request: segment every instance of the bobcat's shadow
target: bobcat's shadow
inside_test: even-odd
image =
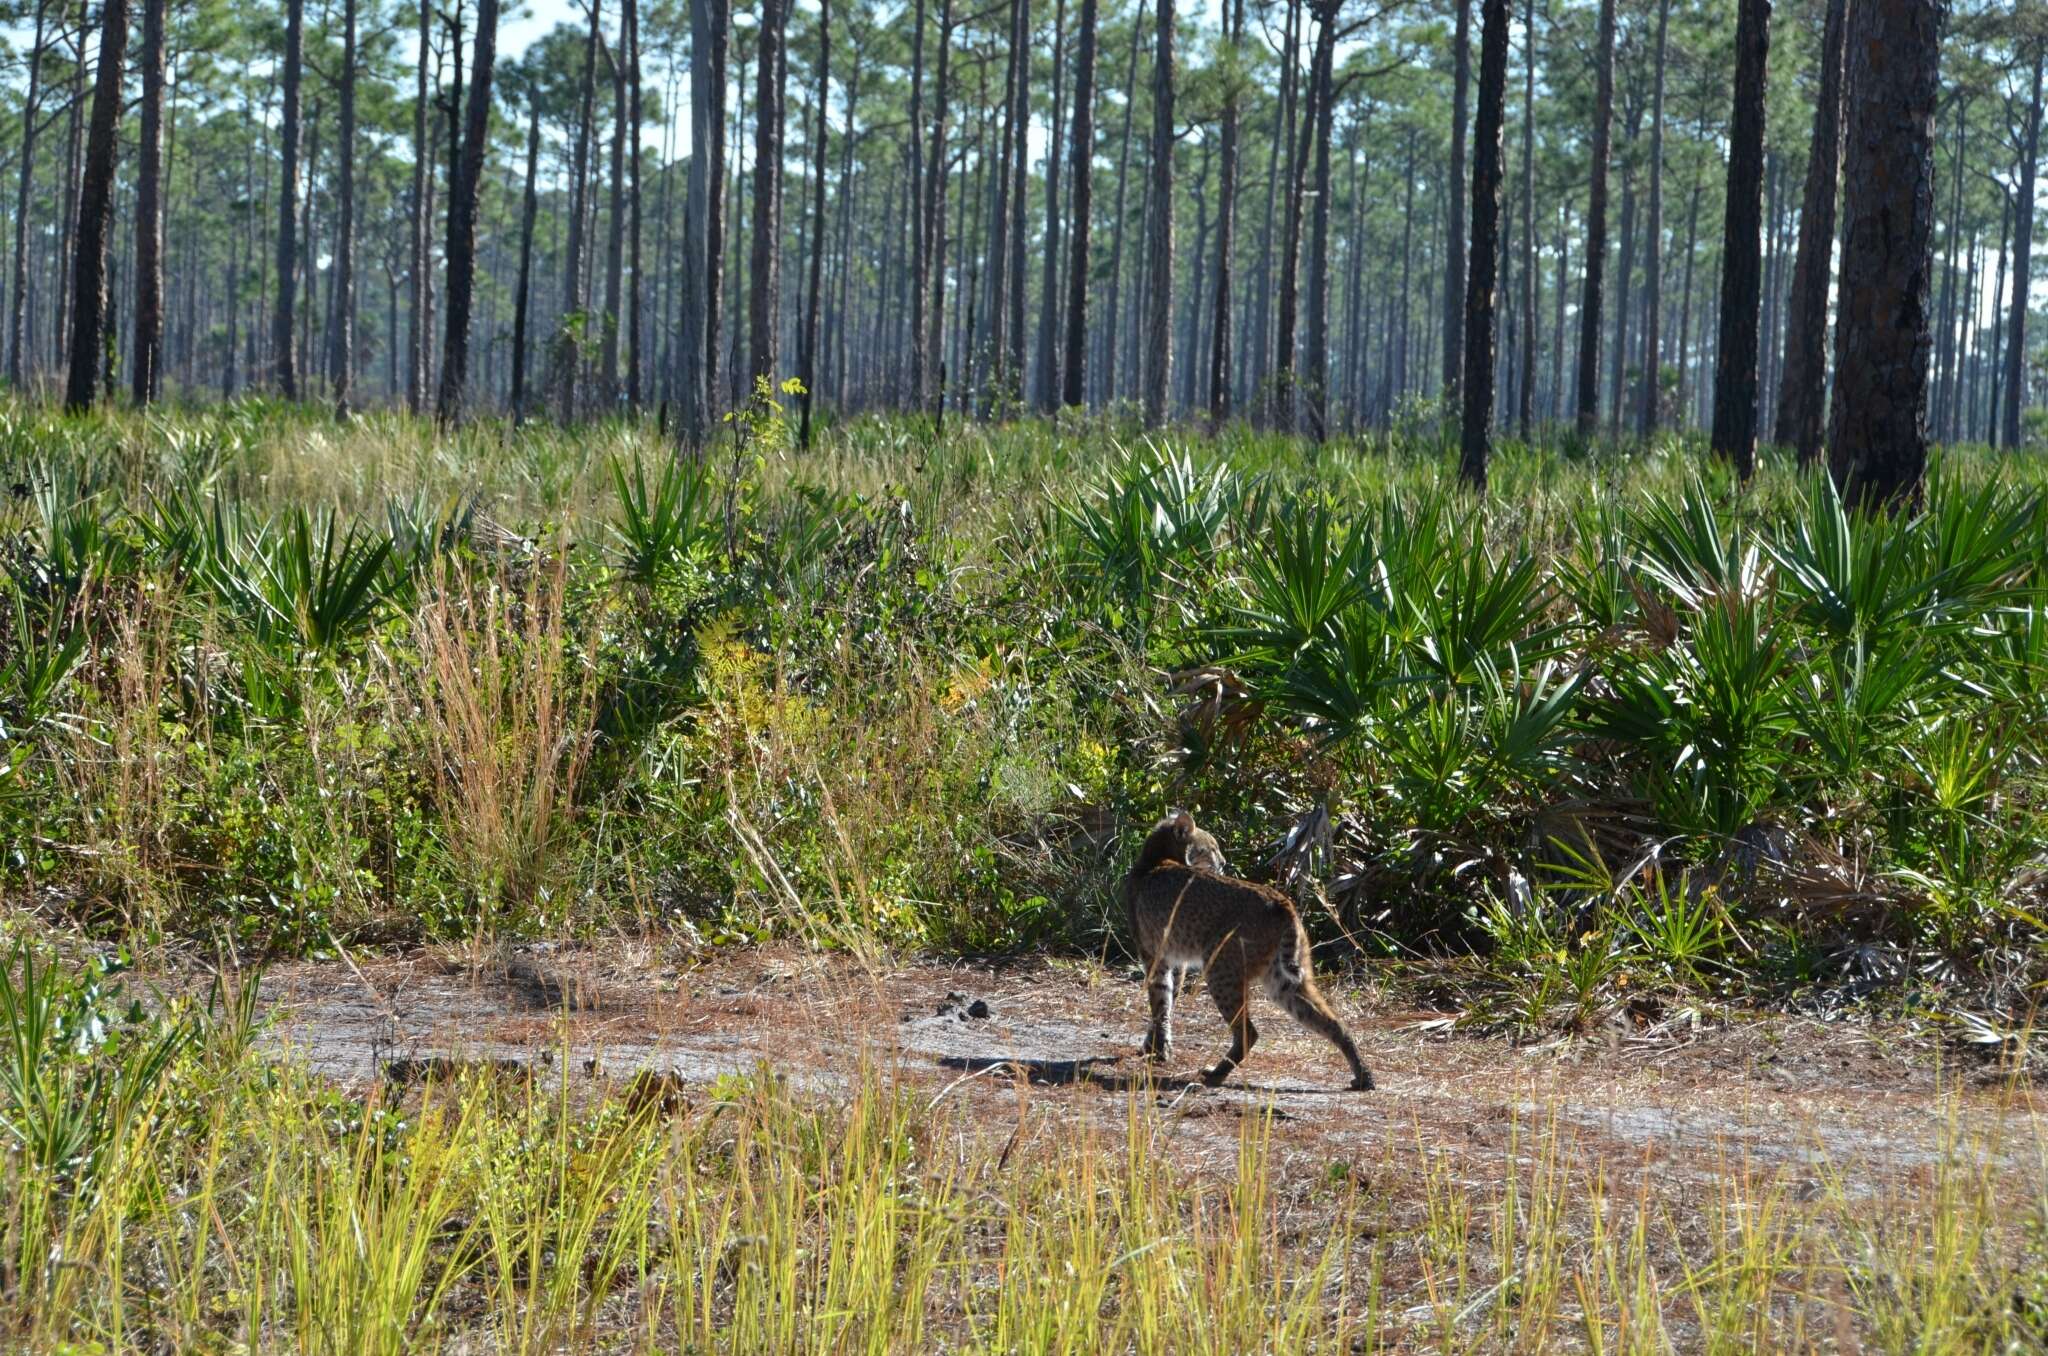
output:
[[[1179,1076],[1161,1069],[1142,1066],[1134,1072],[1114,1071],[1097,1066],[1115,1066],[1125,1059],[1121,1054],[1062,1060],[1015,1057],[943,1056],[936,1061],[942,1067],[969,1076],[1008,1068],[1022,1073],[1030,1084],[1045,1086],[1069,1086],[1086,1083],[1108,1091],[1155,1090],[1206,1086],[1197,1077]],[[1318,1086],[1282,1086],[1234,1081],[1212,1090],[1264,1096],[1345,1095],[1350,1089]]]
[[[1048,1086],[1065,1086],[1087,1083],[1109,1091],[1126,1091],[1152,1085],[1156,1080],[1147,1074],[1119,1072],[1097,1067],[1117,1065],[1125,1057],[1112,1055],[1063,1060],[1011,1057],[944,1056],[937,1061],[943,1067],[970,1075],[1008,1068],[1022,1073],[1029,1083]]]

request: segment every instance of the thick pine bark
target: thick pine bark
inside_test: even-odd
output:
[[[474,290],[477,211],[487,142],[499,0],[479,0],[472,49],[472,68],[457,176],[450,189],[450,218],[443,360],[437,403],[437,417],[444,425],[458,422],[464,417],[468,378],[469,336]]]
[[[1318,31],[1312,70],[1314,197],[1307,279],[1305,378],[1308,431],[1313,440],[1323,442],[1328,430],[1330,201],[1332,186],[1330,167],[1335,27],[1341,0],[1321,0],[1314,8]]]
[[[135,261],[135,298],[133,396],[137,405],[146,405],[161,396],[164,323],[163,218],[162,187],[165,65],[165,0],[144,0],[143,44],[141,54],[142,94],[136,192]]]
[[[1518,434],[1526,442],[1532,435],[1538,347],[1538,302],[1534,214],[1536,207],[1534,156],[1536,133],[1533,102],[1536,64],[1535,0],[1528,0],[1525,15],[1525,54],[1524,113],[1522,135],[1522,220],[1523,224],[1522,273],[1523,346],[1517,416]]]
[[[989,187],[992,199],[989,221],[989,241],[983,267],[985,300],[977,349],[972,360],[980,370],[981,412],[986,419],[1009,390],[1005,336],[1010,299],[1009,280],[1012,175],[1011,170],[1015,152],[1015,97],[1019,82],[1017,29],[1022,0],[1011,0],[1009,41],[1005,46],[1005,84],[999,122],[1000,137]]]
[[[130,13],[128,0],[103,0],[98,61],[80,185],[73,261],[72,310],[66,408],[76,413],[95,404],[107,330],[107,273],[117,133],[122,101],[122,83]]]
[[[1086,404],[1091,212],[1092,208],[1093,110],[1097,37],[1097,0],[1081,0],[1069,171],[1072,183],[1070,249],[1061,404],[1075,408]]]
[[[1761,285],[1761,225],[1765,106],[1771,0],[1739,0],[1733,113],[1731,121],[1711,449],[1716,455],[1731,459],[1743,481],[1754,472],[1758,375],[1758,332]]]
[[[622,26],[620,42],[607,52],[613,88],[613,132],[609,160],[609,173],[604,308],[600,331],[602,395],[607,413],[615,412],[620,392],[620,337],[625,237],[625,165],[629,153],[628,130],[628,83]]]
[[[710,230],[723,185],[716,152],[723,140],[722,99],[716,94],[714,71],[722,71],[728,18],[728,0],[690,0],[691,140],[678,287],[680,307],[676,385],[679,404],[677,431],[685,450],[700,450],[710,434],[714,364],[710,350],[716,335],[715,247]]]
[[[1597,429],[1600,334],[1607,228],[1608,184],[1613,101],[1613,74],[1615,35],[1615,0],[1601,0],[1598,20],[1595,119],[1592,136],[1590,186],[1587,212],[1583,294],[1580,310],[1580,330],[1576,378],[1576,425],[1579,437],[1591,437]]]
[[[1289,154],[1290,170],[1283,221],[1283,245],[1280,269],[1277,330],[1275,346],[1275,388],[1272,393],[1280,420],[1287,431],[1295,431],[1298,415],[1297,345],[1300,303],[1300,261],[1304,209],[1308,190],[1307,175],[1312,150],[1311,142],[1319,117],[1319,106],[1327,96],[1315,74],[1326,67],[1324,45],[1334,39],[1328,25],[1322,25],[1311,59],[1311,76],[1307,86],[1308,105],[1303,114],[1299,138]]]
[[[783,45],[790,0],[763,0],[756,59],[755,151],[752,178],[752,211],[749,271],[749,382],[775,381],[780,313],[780,262],[785,55]]]
[[[418,11],[418,48],[413,129],[413,161],[412,186],[409,200],[412,219],[409,224],[410,270],[409,274],[411,319],[406,376],[407,409],[416,416],[423,410],[426,344],[427,268],[429,229],[428,191],[430,160],[428,145],[428,58],[432,0],[420,0]]]
[[[915,0],[909,111],[909,164],[912,249],[911,253],[910,407],[923,410],[929,385],[928,323],[927,310],[930,287],[930,241],[925,204],[923,79],[926,30],[926,0]]]
[[[1651,121],[1650,180],[1647,226],[1645,236],[1643,360],[1639,395],[1640,429],[1645,439],[1656,433],[1659,421],[1663,251],[1664,118],[1667,36],[1670,0],[1658,0]]]
[[[1045,223],[1039,293],[1039,305],[1032,403],[1041,412],[1050,412],[1058,403],[1058,274],[1060,259],[1060,223],[1059,200],[1062,167],[1060,134],[1064,116],[1065,0],[1056,0],[1052,56],[1054,88],[1052,117],[1048,127],[1045,179]]]
[[[541,99],[537,88],[529,86],[527,93],[529,115],[517,279],[515,288],[510,397],[511,416],[516,426],[523,418],[527,402],[526,377],[528,356],[533,244],[538,206],[537,175],[540,134]]]
[[[1151,185],[1153,208],[1149,221],[1147,302],[1148,314],[1144,368],[1143,414],[1146,427],[1157,429],[1165,424],[1168,381],[1172,363],[1171,307],[1174,216],[1173,188],[1175,0],[1157,0],[1155,61],[1152,78],[1153,115]]]
[[[2003,377],[2003,408],[2000,426],[2000,445],[2017,449],[2021,442],[2020,414],[2025,398],[2026,327],[2030,294],[2034,206],[2042,114],[2044,63],[2048,63],[2048,38],[2036,39],[2029,105],[2019,170],[2019,192],[2016,200],[2012,272],[2013,288],[2005,343],[2005,367]],[[1852,95],[1860,106],[1861,96],[1851,85]]]
[[[829,81],[830,63],[830,0],[820,0],[818,65],[815,106],[813,189],[807,307],[802,330],[801,375],[803,390],[800,400],[800,445],[807,450],[811,446],[813,406],[816,392],[822,297],[822,264],[826,246],[825,223]]]
[[[712,137],[706,145],[708,179],[704,223],[705,254],[703,275],[705,303],[703,307],[706,397],[705,412],[709,421],[721,407],[724,369],[722,338],[725,278],[727,198],[727,137],[726,90],[731,24],[731,0],[708,0],[711,29],[707,98]]]
[[[1117,183],[1113,213],[1109,286],[1104,323],[1100,380],[1100,398],[1112,404],[1120,398],[1116,377],[1123,273],[1124,243],[1127,222],[1126,191],[1131,151],[1138,58],[1143,44],[1144,27],[1141,8],[1133,23],[1131,52],[1122,88],[1126,91],[1118,162]]]
[[[1454,210],[1448,214],[1442,308],[1443,324],[1443,387],[1447,402],[1458,396],[1465,358],[1462,329],[1467,287],[1466,226],[1462,211]],[[1470,19],[1471,0],[1454,0],[1453,98],[1449,176],[1450,202],[1459,203],[1466,197]]]
[[[1845,502],[1864,508],[1918,504],[1926,459],[1928,372],[1933,346],[1928,313],[1935,188],[1933,147],[1942,9],[1941,0],[1855,0],[1848,39],[1844,218],[1834,389],[1829,432],[1830,470]]]
[[[276,247],[278,285],[272,324],[272,348],[278,389],[286,399],[297,399],[296,308],[298,281],[298,182],[303,33],[303,0],[286,0],[287,17],[283,58],[280,169]]]
[[[1230,340],[1238,167],[1239,119],[1243,88],[1241,70],[1232,69],[1224,107],[1221,137],[1214,306],[1211,341],[1208,400],[1212,428],[1229,419],[1231,412],[1232,357]],[[1233,0],[1226,35],[1235,62],[1243,60],[1244,0]]]
[[[924,200],[926,215],[928,287],[927,312],[929,331],[927,342],[930,387],[929,406],[935,417],[942,421],[947,394],[948,372],[945,356],[946,328],[946,271],[948,187],[947,140],[951,78],[950,55],[954,28],[952,0],[942,0],[938,33],[939,49],[934,78],[934,114],[927,158]],[[966,205],[964,197],[959,207],[963,217]],[[962,239],[960,228],[954,228],[954,236]]]
[[[1463,416],[1461,426],[1460,480],[1476,490],[1485,490],[1495,405],[1496,284],[1501,245],[1500,229],[1504,107],[1510,0],[1482,0],[1481,56],[1472,171],[1469,275],[1464,312]]]
[[[1821,453],[1825,408],[1825,353],[1831,257],[1834,248],[1842,138],[1843,68],[1849,0],[1829,0],[1820,55],[1820,76],[1796,251],[1788,299],[1784,359],[1774,441],[1794,447],[1801,467],[1812,465]]]
[[[578,117],[571,169],[570,202],[560,328],[553,343],[551,359],[552,377],[564,422],[573,421],[578,415],[577,389],[581,355],[577,331],[585,312],[584,265],[589,169],[593,133],[595,64],[600,38],[601,2],[593,0],[578,93]]]
[[[638,412],[643,399],[643,328],[642,305],[650,281],[645,279],[642,269],[641,150],[643,104],[637,0],[622,0],[621,13],[622,38],[628,69],[627,148],[628,271],[632,280],[627,299],[628,324],[626,401],[629,411]]]
[[[1010,121],[1014,143],[1011,159],[1009,251],[1006,267],[1010,305],[1005,317],[1007,329],[1007,394],[1020,402],[1024,394],[1023,375],[1027,277],[1026,214],[1031,30],[1028,0],[1020,0],[1016,6],[1013,35],[1018,75]]]
[[[357,0],[344,0],[343,62],[340,81],[339,207],[334,263],[334,313],[332,319],[334,337],[330,371],[337,419],[349,417],[354,363],[355,163],[356,118]]]
[[[25,349],[27,342],[26,324],[29,281],[28,255],[35,152],[40,111],[41,71],[49,0],[38,0],[33,39],[28,55],[28,83],[24,101],[14,224],[15,228],[7,358],[7,377],[10,387],[20,391],[26,378]]]

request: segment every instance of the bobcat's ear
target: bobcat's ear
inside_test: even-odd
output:
[[[1192,816],[1185,810],[1175,810],[1171,817],[1173,825],[1176,829],[1192,832],[1193,828]]]

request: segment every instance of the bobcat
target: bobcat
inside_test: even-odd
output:
[[[1234,1034],[1229,1052],[1201,1073],[1209,1086],[1220,1085],[1245,1058],[1258,1036],[1247,1006],[1247,984],[1256,979],[1297,1021],[1328,1039],[1344,1056],[1352,1069],[1351,1089],[1371,1090],[1375,1083],[1352,1041],[1314,983],[1306,934],[1291,899],[1273,888],[1227,877],[1220,848],[1213,837],[1195,826],[1189,813],[1179,810],[1162,819],[1147,837],[1122,889],[1133,934],[1144,965],[1151,1016],[1143,1052],[1160,1062],[1170,1057],[1172,1003],[1190,968],[1202,968],[1213,1000]]]

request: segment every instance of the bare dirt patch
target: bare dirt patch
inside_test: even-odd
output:
[[[1679,1016],[1533,1047],[1451,1034],[1443,1013],[1386,1007],[1338,984],[1331,991],[1381,1086],[1375,1093],[1347,1092],[1342,1061],[1268,1005],[1255,1008],[1262,1039],[1244,1068],[1221,1090],[1199,1086],[1193,1076],[1227,1041],[1222,1024],[1198,987],[1182,1005],[1174,1063],[1155,1069],[1135,1053],[1145,1020],[1142,989],[1124,974],[1086,962],[1032,961],[990,966],[922,962],[871,968],[848,958],[781,949],[730,952],[680,966],[631,947],[499,953],[480,963],[436,953],[275,967],[262,982],[271,1042],[341,1082],[415,1079],[472,1062],[654,1090],[670,1100],[762,1068],[824,1094],[846,1086],[866,1060],[940,1099],[959,1099],[995,1125],[1022,1124],[1022,1106],[1078,1123],[1125,1124],[1135,1097],[1163,1107],[1162,1129],[1191,1168],[1229,1170],[1245,1119],[1271,1113],[1273,1150],[1316,1168],[1374,1164],[1418,1150],[1499,1164],[1535,1132],[1568,1136],[1576,1155],[1667,1182],[1765,1169],[1797,1192],[1831,1184],[1853,1195],[1879,1194],[1959,1153],[2034,1184],[2042,1165],[2038,1094],[1901,1029],[1773,1015],[1705,1023]]]

